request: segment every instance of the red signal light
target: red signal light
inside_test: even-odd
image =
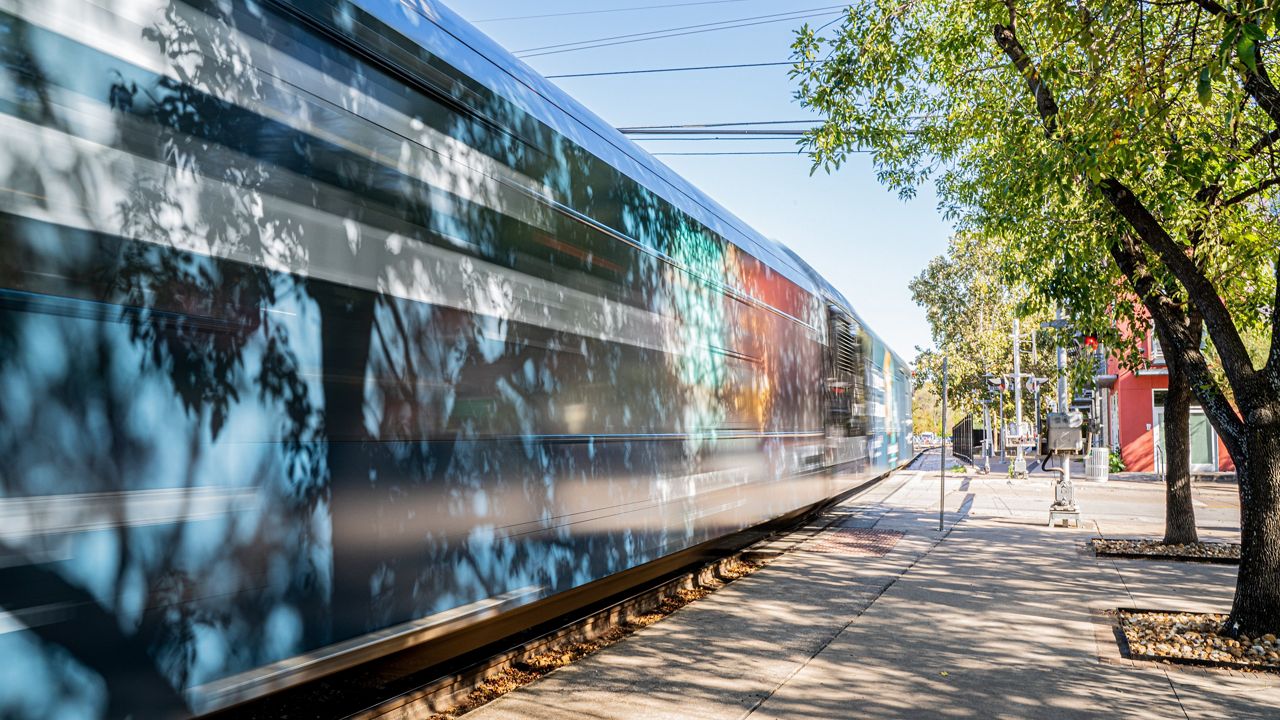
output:
[[[1092,351],[1096,351],[1099,345],[1098,338],[1094,335],[1086,335],[1084,338],[1084,345],[1087,350]]]

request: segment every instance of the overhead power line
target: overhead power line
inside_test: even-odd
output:
[[[736,18],[689,25],[678,26],[649,31],[637,32],[541,46],[515,51],[517,55],[529,52],[629,38],[695,29],[772,18],[777,18],[799,14],[824,11],[830,11],[845,7],[841,5],[829,5],[820,7]]]
[[[646,129],[642,128],[633,130],[622,130],[623,134],[630,135],[635,134],[658,135],[742,135],[749,136],[758,135],[781,136],[800,136],[805,134],[808,130],[794,129],[763,130],[747,129],[661,129],[654,128]]]
[[[769,62],[677,67],[597,72],[560,74],[544,76],[549,79],[614,76],[643,74],[697,71],[778,66],[792,66],[798,64],[788,60],[787,62]],[[824,59],[819,61],[810,61],[803,64],[823,64],[829,62]]]
[[[632,138],[633,141],[640,142],[670,142],[693,141],[715,141],[719,142],[740,141],[755,141],[786,140],[795,142],[796,136],[787,135],[785,136],[748,136],[722,137],[718,136],[712,137],[656,137],[646,138],[640,137]]]
[[[691,129],[779,125],[808,124],[817,124],[824,121],[816,119],[805,119],[801,120],[785,120],[738,122],[708,123],[634,126],[617,128],[618,131],[624,133],[642,133],[649,130]]]
[[[799,156],[803,154],[803,151],[725,151],[721,152],[662,152],[650,153],[655,156],[751,156],[774,155],[784,155]]]
[[[474,24],[519,20],[551,18],[598,14],[604,14],[667,8],[680,8],[707,5],[727,4],[745,2],[751,0],[705,0],[698,2],[691,2],[627,7],[619,8],[575,11],[532,15],[510,16],[477,20],[473,21]]]
[[[655,152],[650,154],[654,156],[761,156],[780,155],[803,156],[807,155],[802,151],[724,151],[722,152]],[[872,151],[866,150],[848,150],[845,154],[868,154]]]
[[[604,37],[580,41],[542,46],[516,51],[518,57],[533,57],[647,41],[786,21],[797,20],[843,12],[845,5],[835,5],[786,12],[669,28],[659,30]]]

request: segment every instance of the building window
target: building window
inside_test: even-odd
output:
[[[1151,344],[1150,357],[1152,364],[1165,364],[1164,354],[1158,338],[1154,331],[1151,333]]]

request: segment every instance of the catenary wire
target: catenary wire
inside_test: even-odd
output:
[[[534,15],[512,16],[474,20],[473,24],[521,20],[551,18],[586,15],[636,11],[667,8],[681,8],[706,5],[733,4],[752,1],[753,0],[704,0],[699,2],[694,2],[652,5],[605,9],[572,11]]]
[[[526,58],[649,41],[759,25],[825,16],[843,11],[828,8],[836,6],[827,7],[748,18],[672,28],[661,30],[612,36],[568,43],[563,43],[520,50],[514,53],[517,57]]]

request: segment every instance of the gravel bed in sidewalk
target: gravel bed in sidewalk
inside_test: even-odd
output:
[[[1209,562],[1229,564],[1238,563],[1240,558],[1240,545],[1236,543],[1202,542],[1183,544],[1166,544],[1156,539],[1114,539],[1094,538],[1092,542],[1092,547],[1096,555],[1113,557],[1171,559],[1198,562]]]
[[[1234,639],[1220,633],[1228,615],[1205,613],[1180,613],[1122,609],[1117,612],[1117,620],[1128,646],[1128,654],[1130,658],[1241,669],[1280,672],[1280,644],[1275,635],[1267,634],[1257,638],[1243,636]]]

